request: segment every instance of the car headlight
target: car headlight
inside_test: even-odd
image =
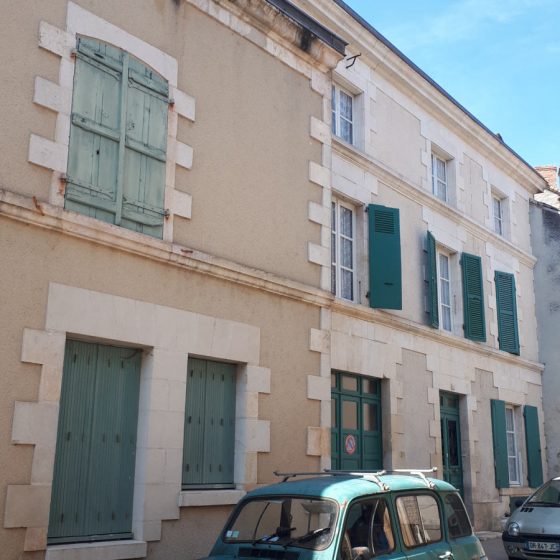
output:
[[[519,536],[520,531],[520,527],[518,523],[514,522],[513,522],[508,525],[507,531],[508,535],[516,537]]]

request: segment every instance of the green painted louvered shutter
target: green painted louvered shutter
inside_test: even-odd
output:
[[[526,446],[527,450],[528,478],[529,486],[535,488],[540,486],[543,482],[542,458],[541,453],[541,448],[538,412],[537,407],[526,405],[524,408],[525,430]]]
[[[428,261],[427,265],[428,287],[428,307],[430,318],[430,325],[435,328],[439,328],[439,316],[438,293],[437,263],[436,261],[437,257],[435,237],[429,232],[427,234],[427,255]]]
[[[495,276],[496,295],[498,322],[499,340],[499,348],[513,354],[520,354],[517,315],[515,280],[513,274],[496,271]]]
[[[235,409],[236,378],[234,365],[204,360],[189,358],[185,420],[183,459],[183,472],[182,483],[184,488],[204,486],[219,487],[232,486],[234,482]]]
[[[65,202],[65,208],[111,223],[115,222],[120,131],[120,115],[122,72],[122,51],[90,39],[80,38],[77,44],[69,148]]]
[[[66,345],[49,526],[49,542],[70,542],[88,540],[105,540],[109,538],[129,538],[131,533],[141,352],[133,349],[117,348],[82,342],[68,341]]]
[[[188,363],[188,369],[186,395],[183,458],[183,474],[182,481],[183,485],[198,485],[203,483],[204,455],[205,402],[206,386],[206,361],[197,359],[189,358]]]
[[[205,413],[206,419],[204,461],[204,483],[211,484],[233,484],[234,472],[233,468],[235,432],[235,365],[208,361],[207,367],[206,409]]]
[[[481,260],[479,256],[463,253],[461,258],[463,286],[464,328],[466,338],[477,341],[486,341],[485,317],[484,308],[483,283]]]
[[[402,309],[402,289],[400,231],[399,209],[372,204],[368,206],[369,236],[369,299],[371,308],[394,309]]]
[[[165,80],[133,58],[129,58],[128,87],[126,107],[126,134],[124,160],[124,177],[122,215],[122,226],[156,237],[163,237],[165,170],[167,137],[168,85]]]
[[[166,146],[167,140],[168,84],[164,79],[125,52],[92,39],[78,38],[67,176],[65,208],[156,237],[163,236]]]
[[[491,400],[491,414],[494,458],[495,482],[497,488],[505,488],[509,487],[509,477],[506,427],[505,402],[501,400]]]

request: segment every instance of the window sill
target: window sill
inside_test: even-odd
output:
[[[46,551],[45,560],[124,560],[140,558],[145,558],[147,554],[147,543],[144,541],[132,540],[122,540],[118,541],[110,541],[90,543],[80,543],[48,546]]]
[[[243,490],[199,490],[181,491],[179,498],[179,507],[197,507],[206,506],[229,505],[234,505],[247,493]]]

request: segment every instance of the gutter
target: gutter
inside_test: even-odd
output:
[[[331,0],[341,8],[369,32],[402,60],[406,64],[452,103],[474,122],[494,138],[514,156],[531,170],[541,181],[545,181],[540,174],[524,159],[520,155],[504,142],[500,135],[493,132],[428,75],[386,38],[382,35],[369,23],[342,0]]]

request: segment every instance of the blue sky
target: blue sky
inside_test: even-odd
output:
[[[415,0],[344,0],[348,4],[492,131],[501,133],[504,141],[531,165],[560,164],[560,10],[560,0],[430,0],[426,3]]]

